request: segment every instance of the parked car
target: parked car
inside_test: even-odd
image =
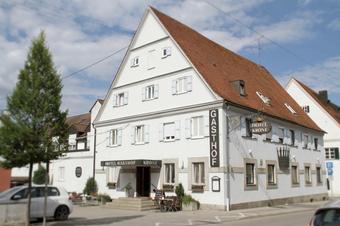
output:
[[[309,226],[339,226],[340,224],[340,200],[338,200],[329,203],[322,207],[317,210],[311,220]]]
[[[69,200],[69,196],[65,189],[60,187],[48,185],[48,190],[47,207],[46,216],[55,218],[57,220],[66,220],[73,211],[73,205],[71,200]],[[42,218],[44,210],[44,199],[45,189],[44,185],[32,185],[31,196],[31,218]],[[18,202],[27,201],[28,191],[28,186],[17,186],[0,193],[0,203],[13,203]]]

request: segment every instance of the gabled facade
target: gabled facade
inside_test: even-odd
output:
[[[96,177],[100,193],[106,193],[115,198],[124,197],[127,185],[131,186],[135,196],[153,196],[153,189],[162,189],[173,195],[175,186],[182,182],[186,192],[199,200],[203,207],[227,209],[282,203],[288,200],[304,200],[325,198],[326,194],[324,175],[323,131],[302,111],[298,105],[285,91],[266,69],[230,51],[206,38],[197,32],[153,8],[149,8],[145,13],[98,114],[94,122],[97,133],[96,140]],[[252,134],[250,127],[252,121],[260,113],[272,126],[271,133],[260,135]]]
[[[327,178],[329,182],[329,187],[328,187],[330,195],[335,196],[340,196],[340,162],[339,158],[340,140],[340,108],[331,102],[328,98],[327,92],[328,91],[324,90],[317,92],[313,90],[301,82],[293,78],[289,82],[286,87],[287,91],[315,122],[319,127],[323,129],[326,133],[324,136],[324,140],[325,154],[326,161],[333,165],[332,169]]]

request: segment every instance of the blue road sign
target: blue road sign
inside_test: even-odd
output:
[[[328,176],[333,176],[333,170],[329,168],[328,167],[327,172]]]
[[[333,162],[326,162],[326,168],[329,169],[333,169]]]

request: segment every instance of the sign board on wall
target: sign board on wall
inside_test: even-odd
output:
[[[210,166],[213,167],[218,167],[220,166],[219,147],[219,128],[218,113],[218,109],[214,109],[209,111],[209,122],[210,142]]]

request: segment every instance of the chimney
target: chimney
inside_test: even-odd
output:
[[[320,90],[318,95],[321,100],[325,102],[329,101],[328,100],[328,94],[327,90]]]

